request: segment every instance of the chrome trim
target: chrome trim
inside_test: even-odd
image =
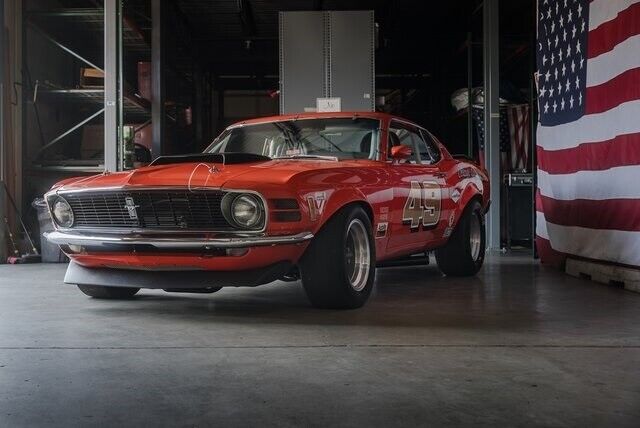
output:
[[[60,245],[99,246],[113,244],[136,245],[149,245],[159,248],[193,249],[206,248],[242,248],[262,246],[289,245],[303,243],[312,239],[314,235],[310,232],[304,232],[293,235],[277,236],[229,236],[210,238],[199,236],[176,236],[172,237],[148,236],[137,234],[120,235],[112,234],[104,234],[100,235],[54,231],[52,232],[44,233],[45,238],[51,242]]]
[[[239,229],[235,230],[212,230],[188,229],[134,228],[112,227],[88,227],[80,226],[78,227],[67,228],[57,227],[58,231],[67,233],[96,234],[114,234],[137,235],[141,234],[146,235],[190,235],[224,234],[236,236],[247,236],[251,235],[264,236],[264,231],[246,229],[246,230]]]
[[[94,192],[131,191],[151,191],[156,190],[197,192],[216,191],[231,193],[247,193],[256,195],[262,202],[265,216],[262,229],[238,229],[236,233],[264,233],[269,223],[269,212],[267,200],[261,193],[254,190],[238,189],[231,189],[223,187],[202,187],[190,188],[186,186],[140,186],[122,185],[120,186],[88,187],[77,189],[64,189],[64,186],[53,189],[44,194],[44,198],[49,208],[50,216],[51,214],[51,208],[48,203],[48,198],[53,195],[63,195],[71,193]],[[144,229],[110,228],[106,227],[102,228],[65,228],[59,227],[54,221],[54,227],[60,231],[87,230],[104,231],[108,233],[122,231],[126,233],[137,232],[154,232],[167,233],[171,232],[182,233],[200,232],[205,233],[210,233],[221,232],[214,230],[206,230],[202,231],[185,229],[186,230],[176,229],[165,230],[157,229]]]

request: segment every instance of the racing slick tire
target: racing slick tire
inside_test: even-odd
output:
[[[103,299],[127,299],[132,297],[140,290],[139,288],[117,287],[100,286],[96,285],[78,284],[77,287],[86,295],[94,298]]]
[[[465,209],[459,222],[446,245],[435,250],[437,264],[441,271],[448,276],[471,276],[476,274],[482,266],[485,255],[485,239],[484,216],[481,204],[477,200],[473,200]]]
[[[311,242],[300,262],[300,268],[302,284],[312,305],[318,308],[333,309],[352,309],[362,307],[371,294],[374,285],[376,264],[375,247],[370,219],[361,207],[352,205],[342,209],[329,220]]]

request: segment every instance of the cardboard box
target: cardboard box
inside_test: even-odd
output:
[[[85,89],[104,88],[104,74],[102,71],[92,68],[80,68],[80,74],[79,87]]]

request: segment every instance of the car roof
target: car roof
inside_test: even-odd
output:
[[[284,121],[306,119],[335,118],[351,118],[355,117],[368,118],[386,121],[394,119],[409,123],[421,128],[422,127],[409,120],[383,112],[357,111],[353,111],[351,112],[330,112],[326,113],[310,112],[273,116],[256,118],[237,122],[229,126],[230,128],[238,126],[264,123]]]

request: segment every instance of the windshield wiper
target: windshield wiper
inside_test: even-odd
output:
[[[272,122],[284,135],[289,147],[292,149],[294,149],[301,146],[301,142],[296,139],[294,134],[292,130],[288,127],[278,122]]]
[[[318,155],[306,154],[300,154],[298,155],[294,155],[282,156],[274,158],[275,159],[317,159],[331,161],[336,161],[340,160],[337,157],[333,156]]]

